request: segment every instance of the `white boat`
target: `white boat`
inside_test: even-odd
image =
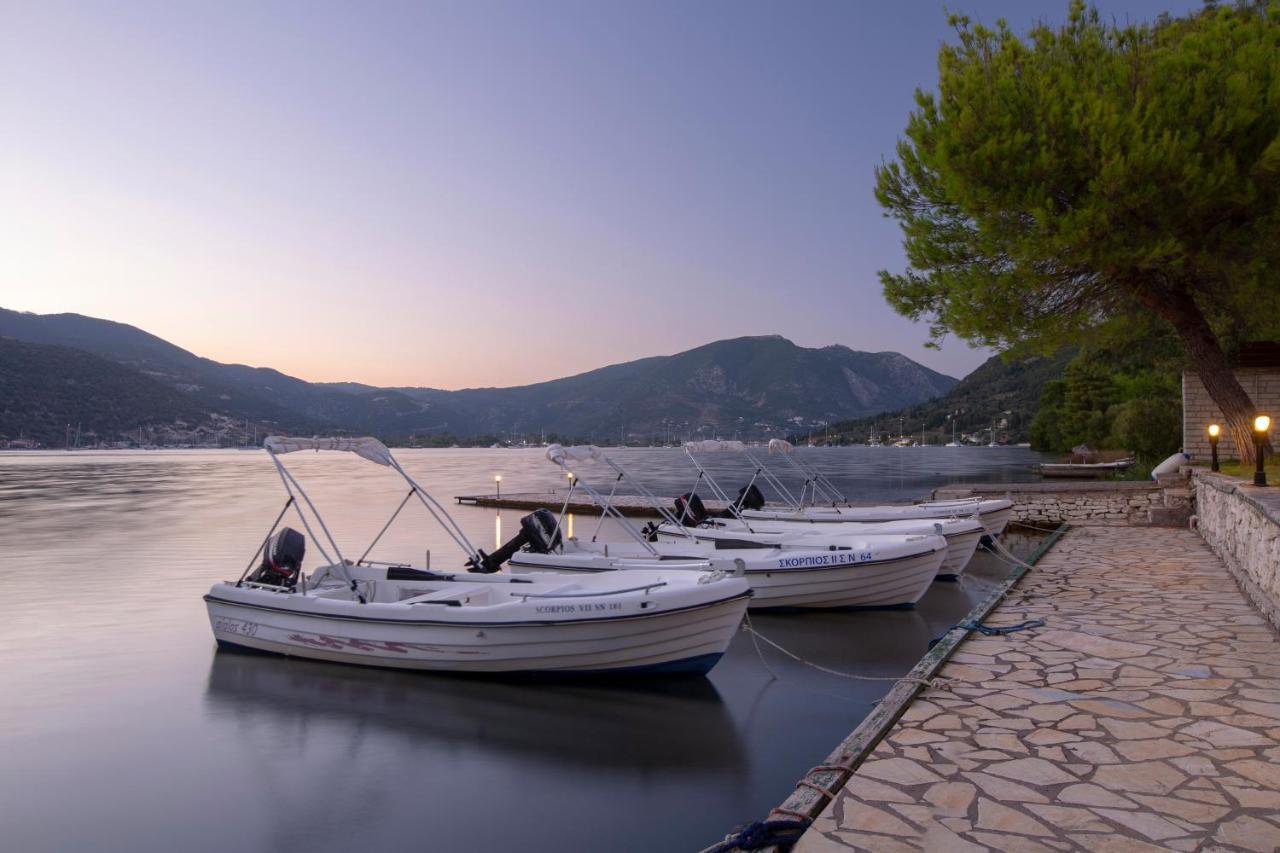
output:
[[[607,544],[567,540],[557,552],[541,554],[522,552],[512,557],[508,564],[512,571],[589,573],[610,572],[630,577],[633,572],[646,573],[655,565],[692,568],[709,554],[735,554],[742,563],[741,572],[752,588],[751,609],[790,608],[906,607],[916,604],[934,580],[947,551],[946,541],[938,535],[849,537],[846,545],[808,549],[796,547],[719,548],[714,541],[688,540],[668,542]]]
[[[678,525],[678,517],[595,446],[565,448],[554,444],[546,453],[549,459],[566,470],[568,462],[602,461],[616,473],[614,491],[625,478],[651,501],[654,512],[683,533],[674,541],[653,541],[657,537],[636,529],[612,504],[613,492],[604,498],[584,479],[581,467],[577,465],[566,507],[575,489],[582,488],[602,509],[601,521],[611,517],[631,538],[630,542],[608,543],[572,538],[561,541],[558,521],[553,532],[538,539],[552,543],[551,547],[510,548],[519,537],[491,559],[505,560],[512,571],[589,573],[652,570],[654,566],[709,571],[717,560],[730,560],[752,585],[752,609],[787,607],[815,608],[909,606],[915,604],[927,590],[947,554],[947,540],[933,532],[922,535],[887,535],[829,536],[819,542],[803,537],[772,544],[699,538],[697,531]]]
[[[1097,478],[1126,470],[1134,465],[1136,461],[1133,457],[1108,462],[1088,463],[1044,463],[1038,466],[1037,470],[1043,477],[1058,478]]]
[[[805,478],[798,499],[768,466],[752,450],[737,443],[717,440],[688,443],[686,453],[698,471],[698,483],[705,481],[713,492],[729,509],[730,518],[713,518],[699,505],[694,508],[698,517],[689,517],[690,508],[682,504],[674,511],[680,523],[668,523],[658,527],[659,534],[672,539],[684,534],[682,528],[695,527],[700,537],[721,540],[745,540],[762,544],[783,544],[802,545],[806,541],[824,541],[839,536],[912,535],[939,534],[948,541],[948,553],[939,569],[938,578],[953,579],[964,570],[980,543],[986,528],[975,519],[953,517],[908,519],[893,521],[847,521],[831,524],[819,524],[802,516],[807,501],[837,504],[845,499],[828,477],[792,456],[793,446],[784,439],[772,439],[767,446],[770,455],[779,454]],[[712,476],[699,463],[694,451],[740,451],[756,470],[752,478],[732,501]],[[756,486],[756,480],[764,480],[798,516],[788,519],[747,519],[744,512],[765,509],[765,497]]]
[[[442,505],[428,494],[375,438],[269,438],[263,443],[290,496],[258,553],[264,561],[251,573],[257,554],[239,580],[216,583],[205,597],[213,632],[220,645],[339,662],[392,668],[477,673],[578,673],[675,672],[706,673],[724,653],[742,618],[751,592],[746,581],[715,570],[693,572],[669,568],[568,579],[562,575],[507,575],[439,572],[365,558],[411,498],[416,497],[468,556],[468,565],[480,568],[484,559]],[[346,560],[308,496],[278,457],[302,449],[349,451],[398,472],[412,489],[359,560]],[[302,571],[306,540],[290,528],[274,529],[292,507],[326,562],[309,574]],[[312,520],[319,526],[333,556],[313,533]]]
[[[697,525],[692,532],[697,538],[714,540],[723,547],[729,547],[729,543],[752,543],[753,547],[772,545],[795,548],[804,546],[806,540],[823,542],[836,541],[849,537],[892,535],[941,535],[947,542],[947,553],[937,572],[937,577],[946,580],[954,579],[962,574],[976,551],[986,530],[980,521],[970,518],[944,518],[912,519],[884,522],[849,522],[833,524],[817,524],[811,521],[773,520],[750,521],[733,518],[709,518]],[[685,537],[683,530],[668,522],[656,527],[660,539],[675,541]]]
[[[1013,516],[1012,501],[1005,499],[975,499],[966,500],[930,501],[907,505],[808,507],[797,510],[788,507],[741,511],[745,519],[751,520],[787,520],[826,523],[838,523],[851,521],[868,522],[884,522],[908,519],[937,519],[976,516],[989,536],[999,536]]]
[[[752,525],[759,521],[786,521],[806,523],[879,523],[910,520],[974,517],[981,522],[988,536],[999,536],[1013,516],[1012,501],[1005,499],[969,499],[925,502],[907,505],[851,506],[847,498],[826,475],[797,457],[791,444],[783,439],[771,439],[768,444],[768,454],[780,456],[805,477],[798,497],[793,495],[765,463],[756,457],[739,442],[712,440],[686,443],[685,451],[699,471],[699,481],[706,480],[718,499],[729,500],[696,460],[695,452],[741,451],[756,469],[753,479],[739,491],[737,516]],[[785,506],[765,505],[763,496],[756,490],[754,502],[748,498],[757,478],[763,479],[782,497]]]

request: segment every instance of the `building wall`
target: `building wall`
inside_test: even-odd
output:
[[[1207,429],[1210,423],[1225,423],[1221,411],[1212,400],[1199,377],[1193,373],[1184,373],[1182,379],[1183,413],[1183,449],[1197,461],[1206,461],[1211,457]],[[1274,447],[1280,439],[1280,368],[1237,368],[1235,375],[1260,411],[1272,417],[1271,439]],[[1220,458],[1241,458],[1232,437],[1224,430],[1219,446]]]

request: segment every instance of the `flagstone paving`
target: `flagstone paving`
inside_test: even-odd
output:
[[[1194,532],[1169,528],[1074,528],[1045,555],[986,621],[991,626],[1044,618],[1046,626],[1001,637],[970,636],[938,674],[950,684],[922,692],[796,845],[797,853],[843,850],[1053,851],[1089,848],[1094,851],[1280,850],[1280,638],[1246,600],[1221,563]]]

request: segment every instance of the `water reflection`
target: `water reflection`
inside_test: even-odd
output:
[[[234,720],[242,730],[293,742],[299,750],[308,748],[309,735],[323,720],[324,738],[332,738],[337,728],[353,741],[372,731],[482,760],[486,752],[504,761],[518,755],[554,774],[573,767],[655,771],[714,776],[744,768],[746,751],[714,683],[704,678],[671,679],[643,684],[623,682],[542,682],[393,672],[219,650],[212,658],[205,695],[205,709],[213,716]]]
[[[214,581],[239,575],[284,501],[277,477],[262,453],[229,452],[0,454],[0,550],[13,594],[0,599],[0,849],[11,850],[170,851],[178,838],[184,851],[509,850],[682,850],[703,847],[735,824],[761,816],[857,724],[890,683],[836,679],[737,636],[709,679],[664,682],[648,689],[618,684],[520,683],[374,671],[314,662],[216,653],[201,596]],[[756,615],[755,627],[804,658],[833,669],[881,677],[900,676],[923,654],[928,642],[957,621],[1009,568],[983,554],[959,584],[935,584],[914,611]],[[853,495],[907,500],[949,480],[1025,478],[1032,455],[1015,450],[911,448],[813,451],[820,467]],[[342,546],[358,556],[403,497],[400,482],[380,467],[341,455],[298,454],[293,466]],[[565,477],[536,450],[397,451],[406,468],[440,499],[493,491],[492,471],[503,471],[502,492],[565,490]],[[379,542],[374,557],[461,568],[462,552],[427,518],[408,509]],[[663,495],[689,489],[693,473],[679,451],[630,449],[611,453]],[[473,543],[502,542],[525,512],[450,507]],[[705,460],[726,485],[740,485],[748,475],[726,455]],[[625,534],[606,522],[600,540],[620,541]],[[597,522],[591,515],[578,533],[589,536]]]

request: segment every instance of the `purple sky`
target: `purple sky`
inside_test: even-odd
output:
[[[942,2],[638,2],[119,3],[0,2],[0,306],[43,313],[72,311],[131,323],[212,359],[275,367],[306,379],[452,387],[521,384],[740,335],[780,333],[803,345],[896,351],[961,377],[989,355],[952,341],[939,353],[922,348],[928,331],[893,314],[881,297],[876,271],[903,265],[897,226],[883,218],[872,194],[873,167],[893,150],[918,87],[933,87],[937,46],[949,36]],[[1004,15],[1020,30],[1036,18],[1063,19],[1067,0],[949,0],[948,7],[989,23]],[[1199,7],[1197,0],[1101,0],[1100,9],[1123,20]]]

